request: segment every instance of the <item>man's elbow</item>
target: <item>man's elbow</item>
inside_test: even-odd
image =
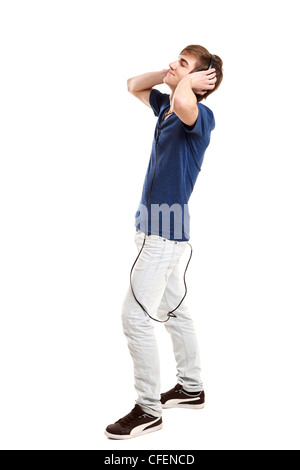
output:
[[[129,92],[132,92],[133,90],[132,80],[130,77],[127,81],[127,88]]]
[[[181,96],[174,97],[173,108],[176,114],[176,111],[180,111],[188,109],[193,107],[193,103],[192,103],[187,99],[186,98]]]

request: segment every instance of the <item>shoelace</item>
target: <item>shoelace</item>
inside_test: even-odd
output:
[[[126,426],[131,424],[132,422],[138,418],[139,419],[147,416],[145,413],[141,415],[137,411],[134,407],[130,413],[119,420],[117,422],[123,426],[124,425]]]
[[[167,392],[160,394],[163,396],[161,397],[166,397],[173,394],[174,392],[177,393],[182,393],[182,390],[180,386],[176,385],[174,388]]]

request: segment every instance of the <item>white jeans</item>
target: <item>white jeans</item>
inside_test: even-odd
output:
[[[145,245],[132,274],[132,283],[135,296],[151,315],[165,321],[168,312],[173,310],[180,302],[185,292],[183,277],[183,271],[179,266],[179,261],[187,246],[187,242],[176,242],[154,235],[147,235]],[[160,401],[160,366],[159,357],[154,330],[154,323],[135,301],[130,285],[122,307],[122,317],[123,329],[134,364],[135,388],[138,394],[137,402],[145,412],[157,417],[162,415],[162,409]],[[201,370],[198,344],[192,318],[189,313],[185,298],[182,304],[174,313],[178,318],[170,318],[168,322],[164,323],[166,329],[171,335],[177,368],[177,383],[181,384],[186,391],[198,391],[203,390],[203,384],[200,377]],[[138,250],[142,247],[145,234],[137,230],[135,239]]]

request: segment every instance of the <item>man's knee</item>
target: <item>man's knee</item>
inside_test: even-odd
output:
[[[132,301],[130,297],[130,293],[128,292],[123,302],[121,313],[121,318],[124,331],[132,322]]]
[[[140,333],[143,334],[153,328],[152,322],[147,314],[137,302],[134,298],[131,292],[128,293],[123,303],[122,308],[121,316],[124,334],[136,334]]]
[[[144,320],[144,313],[135,300],[130,290],[125,298],[122,306],[121,317],[123,327],[123,331],[134,328],[140,323]]]
[[[161,321],[163,321],[167,319],[168,317],[168,310],[165,310],[160,308],[160,309],[157,310],[157,319]]]

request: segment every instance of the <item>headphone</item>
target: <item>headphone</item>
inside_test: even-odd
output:
[[[212,68],[213,68],[215,59],[215,55],[211,55],[211,57],[210,64],[208,70]]]
[[[167,320],[159,320],[153,317],[148,313],[146,309],[139,301],[136,297],[133,289],[132,282],[132,273],[135,266],[142,252],[145,245],[147,233],[146,226],[147,221],[145,219],[145,230],[146,230],[142,246],[136,259],[131,269],[130,274],[130,284],[132,292],[134,298],[138,304],[147,315],[153,320],[159,323],[165,323],[171,318],[177,318],[177,316],[173,313],[177,310],[184,300],[187,294],[186,273],[190,262],[192,257],[193,251],[192,247],[190,243],[188,243],[191,249],[191,253],[185,269],[184,276],[185,293],[182,299],[178,305],[171,311],[167,313]],[[156,158],[155,165],[148,197],[148,206],[147,208],[149,212],[150,199],[154,180],[156,170],[157,162],[157,142],[161,131],[159,127],[157,134],[155,148],[156,154]],[[211,56],[210,64],[208,70],[213,68],[215,57],[216,56],[212,55]]]

